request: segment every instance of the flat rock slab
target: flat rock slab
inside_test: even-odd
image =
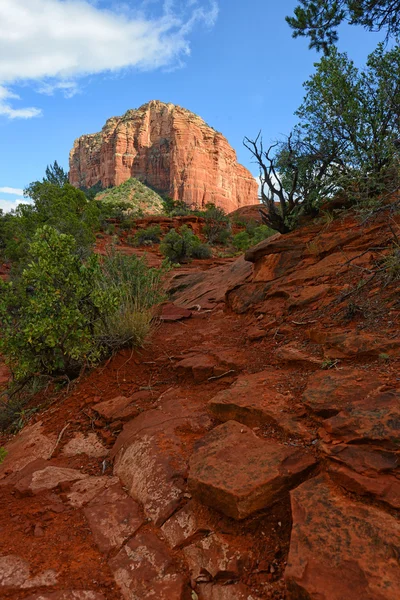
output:
[[[91,432],[87,436],[78,431],[64,446],[61,453],[66,456],[75,456],[81,454],[85,454],[90,457],[97,458],[106,456],[108,452],[107,448],[102,444],[96,434]]]
[[[88,476],[75,469],[59,467],[49,465],[30,472],[21,479],[18,482],[15,486],[16,491],[22,495],[34,495],[57,488],[59,485],[84,479]]]
[[[186,308],[178,306],[173,303],[167,303],[162,306],[161,313],[159,316],[160,320],[167,322],[172,322],[184,319],[190,318],[193,312]]]
[[[272,505],[285,493],[306,479],[316,465],[313,455],[270,441],[259,440],[251,429],[234,421],[230,421],[215,428],[200,441],[190,460],[189,487],[195,497],[206,504],[235,519],[243,519],[257,511]]]
[[[398,561],[398,547],[400,536],[400,523],[388,514],[375,508],[359,503],[341,495],[333,488],[326,477],[321,476],[304,483],[291,493],[293,525],[287,568],[285,574],[289,600],[346,600],[351,598],[366,600],[397,600],[400,596],[400,571]]]
[[[106,600],[106,597],[102,594],[93,591],[79,590],[65,590],[48,593],[43,593],[35,594],[30,596],[25,600]]]
[[[168,519],[161,528],[164,537],[170,546],[174,549],[180,548],[190,544],[197,538],[203,537],[210,532],[213,528],[217,526],[217,519],[211,515],[208,508],[201,504],[191,500],[181,509]]]
[[[186,479],[188,470],[187,455],[190,450],[182,439],[181,431],[190,432],[191,438],[203,435],[211,424],[211,420],[202,407],[184,399],[172,399],[161,402],[159,409],[148,410],[126,425],[117,440],[112,452],[115,457],[114,474],[119,477],[131,496],[143,504],[145,513],[157,526],[161,526],[175,511],[181,505],[186,488]]]
[[[42,421],[36,424],[26,427],[10,442],[5,447],[7,451],[7,455],[0,466],[0,479],[11,473],[20,471],[25,466],[37,458],[49,459],[56,443],[56,435],[43,433]]]
[[[92,407],[96,412],[107,420],[112,420],[121,411],[128,407],[131,402],[130,398],[123,396],[119,396],[110,400],[104,401],[96,404]]]
[[[109,564],[123,596],[127,600],[154,600],[191,600],[191,594],[187,579],[179,573],[180,569],[175,563],[168,547],[153,533],[139,533],[126,544],[115,557],[110,560]]]
[[[316,330],[311,330],[310,335],[312,340],[323,345],[324,353],[327,358],[344,358],[378,356],[382,353],[386,353],[390,356],[398,356],[400,352],[400,338],[393,339],[363,331],[356,332],[352,330],[348,331],[329,332]]]
[[[66,495],[68,503],[75,508],[79,508],[87,504],[94,498],[100,494],[106,489],[119,483],[118,477],[98,476],[94,476],[92,477],[88,477],[71,485],[70,492]]]
[[[250,569],[253,557],[251,550],[244,550],[243,547],[237,549],[237,539],[233,536],[221,534],[212,534],[183,549],[184,554],[189,566],[192,581],[197,583],[208,581],[234,581],[239,579],[244,573]]]
[[[342,440],[347,443],[352,442],[363,443],[368,442],[395,449],[400,447],[400,393],[396,390],[388,390],[377,394],[371,395],[348,407],[335,416],[323,421],[323,426],[333,438]]]
[[[372,376],[361,369],[333,369],[328,371],[322,371],[312,374],[309,378],[307,387],[303,395],[303,401],[306,407],[318,415],[324,418],[328,418],[337,414],[342,410],[358,402],[366,397],[372,392],[382,386],[383,382],[377,375]]]
[[[315,365],[320,366],[323,364],[323,360],[319,358],[312,355],[294,344],[287,344],[278,348],[275,353],[275,358],[282,362],[287,363],[299,363],[305,365]]]
[[[199,600],[259,600],[258,596],[252,593],[248,587],[242,583],[238,583],[230,585],[221,585],[208,583],[197,586],[196,591],[198,594]]]
[[[125,541],[136,532],[145,521],[138,504],[129,497],[119,484],[117,484],[105,490],[94,498],[84,510],[85,515],[93,534],[94,540],[102,553],[108,553],[110,550],[120,548]]]
[[[235,420],[250,427],[271,424],[289,434],[309,437],[310,435],[305,426],[289,410],[288,401],[292,396],[282,394],[276,391],[276,385],[283,382],[282,375],[277,371],[269,370],[250,375],[240,376],[231,387],[221,391],[209,401],[208,407],[213,416],[222,421]]]
[[[31,578],[29,563],[16,555],[8,555],[4,556],[0,556],[0,589],[28,589],[36,587],[54,586],[57,582],[57,573],[52,570],[46,570]]]
[[[334,464],[328,465],[328,471],[332,479],[339,485],[346,490],[361,496],[371,496],[380,501],[395,509],[400,509],[400,479],[394,475],[386,474],[381,474],[377,477],[358,473],[349,468],[344,465]]]

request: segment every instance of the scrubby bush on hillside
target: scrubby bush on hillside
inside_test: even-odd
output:
[[[168,263],[164,263],[160,268],[149,268],[144,259],[119,253],[112,248],[107,253],[102,262],[102,275],[98,282],[100,297],[104,294],[118,297],[117,306],[110,311],[104,313],[98,323],[96,334],[99,343],[108,349],[113,350],[127,346],[142,346],[149,332],[153,315],[153,307],[165,299],[163,288],[163,277],[170,267]]]
[[[211,256],[211,249],[198,238],[187,225],[181,227],[179,234],[175,229],[171,229],[164,238],[160,246],[160,252],[172,262],[182,262],[191,258],[207,258]]]
[[[77,252],[77,243],[71,235],[64,234],[47,225],[37,230],[28,249],[28,262],[20,277],[13,281],[0,283],[0,319],[1,327],[0,350],[11,370],[15,380],[19,381],[36,374],[56,375],[63,374],[72,375],[86,361],[90,363],[100,359],[101,350],[97,347],[94,336],[94,328],[100,312],[117,306],[117,296],[99,294],[95,284],[100,275],[100,265],[94,254],[83,263]]]
[[[229,218],[221,208],[216,206],[212,203],[208,203],[205,210],[202,214],[206,221],[204,229],[204,233],[209,243],[213,245],[216,244],[226,244],[230,238],[231,230],[231,224]]]
[[[25,194],[33,200],[33,204],[20,204],[13,214],[4,215],[1,228],[3,256],[17,263],[25,260],[30,245],[38,228],[47,225],[55,228],[58,232],[70,235],[75,239],[78,253],[82,256],[87,256],[95,240],[94,232],[99,226],[99,210],[95,202],[88,201],[83,193],[66,182],[62,187],[53,183],[36,181],[25,190]]]
[[[45,225],[37,230],[28,249],[26,265],[21,274],[8,282],[0,281],[0,323],[1,329],[0,350],[11,370],[16,381],[24,381],[34,376],[76,376],[83,364],[94,364],[110,351],[128,345],[141,345],[148,331],[152,315],[150,308],[162,298],[161,281],[165,269],[150,269],[140,259],[114,253],[107,255],[102,266],[98,257],[92,254],[82,261],[76,240],[70,235],[58,232],[55,228]]]
[[[239,233],[233,236],[232,241],[233,246],[239,251],[244,251],[251,247],[256,245],[265,239],[276,233],[271,229],[265,225],[260,225],[250,229],[251,234],[247,230]]]
[[[151,244],[155,244],[160,243],[160,240],[162,232],[160,225],[156,225],[137,231],[133,238],[133,246],[139,246]]]
[[[168,196],[163,199],[163,211],[166,215],[171,217],[184,216],[190,214],[191,210],[184,201],[180,200],[175,200]]]

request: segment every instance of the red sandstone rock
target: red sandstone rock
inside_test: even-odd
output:
[[[171,281],[168,287],[168,291],[173,300],[181,306],[184,306],[190,309],[207,308],[213,308],[217,302],[224,302],[225,296],[229,289],[244,282],[252,274],[252,267],[242,256],[233,262],[221,266],[217,266],[205,272],[199,272],[184,274],[177,273]]]
[[[82,507],[106,489],[120,482],[117,477],[99,476],[97,477],[88,477],[85,479],[72,484],[70,492],[67,494],[67,498],[72,507],[78,508]]]
[[[279,361],[291,363],[292,362],[306,364],[304,365],[310,364],[320,366],[322,365],[323,361],[311,355],[307,352],[299,348],[293,343],[279,347],[276,351],[275,356]]]
[[[272,505],[285,493],[305,479],[315,466],[315,459],[310,455],[274,442],[260,440],[249,428],[234,421],[229,421],[214,429],[200,441],[190,460],[189,487],[195,497],[206,504],[219,510],[228,516],[238,519],[243,519],[255,512]]]
[[[189,565],[192,581],[196,582],[215,581],[234,581],[239,579],[251,565],[253,555],[250,550],[238,549],[234,547],[238,540],[234,536],[219,534],[212,534],[196,542],[184,549],[184,554]]]
[[[52,570],[48,570],[31,577],[29,562],[15,555],[0,556],[0,589],[26,589],[38,587],[52,586],[57,583],[57,574]]]
[[[85,454],[90,457],[102,457],[108,455],[108,450],[103,446],[95,433],[91,432],[86,436],[82,432],[77,432],[73,437],[73,438],[66,443],[62,450],[62,454],[66,456],[74,456],[80,454]]]
[[[48,490],[57,488],[59,485],[83,479],[88,476],[74,469],[59,467],[49,465],[47,466],[42,466],[33,470],[20,479],[14,488],[22,495],[38,494]]]
[[[159,317],[161,321],[167,322],[176,321],[188,318],[192,315],[191,311],[183,307],[180,307],[172,303],[167,303],[162,306],[161,313]]]
[[[25,600],[106,600],[105,596],[97,592],[92,591],[80,590],[65,590],[61,591],[46,593],[40,593],[30,596]]]
[[[100,415],[106,419],[109,420],[113,419],[115,416],[117,414],[124,409],[131,403],[131,399],[124,396],[118,396],[110,400],[105,401],[95,404],[92,408]]]
[[[186,448],[179,433],[179,429],[184,429],[194,435],[202,435],[210,425],[211,419],[203,412],[203,408],[183,399],[161,401],[160,408],[146,411],[127,424],[117,440],[112,452],[115,457],[114,474],[119,477],[131,496],[143,504],[145,513],[156,525],[161,526],[182,503],[188,467],[185,452]]]
[[[156,101],[152,101],[136,110],[130,110],[122,117],[114,117],[108,120],[100,133],[83,136],[76,140],[70,154],[70,182],[75,186],[91,187],[100,181],[104,187],[119,185],[131,177],[136,177],[146,182],[156,189],[165,192],[176,200],[182,200],[190,206],[201,208],[211,201],[229,213],[241,206],[256,203],[258,191],[256,180],[247,169],[237,163],[236,154],[222,134],[209,127],[200,117],[181,107]]]
[[[215,517],[211,516],[209,509],[201,504],[191,500],[180,510],[173,515],[169,520],[165,522],[161,529],[162,532],[169,545],[174,549],[190,544],[194,539],[202,537],[213,529],[217,525]]]
[[[366,600],[397,600],[400,596],[400,570],[398,564],[397,548],[400,535],[400,525],[395,518],[384,512],[351,500],[338,494],[330,485],[326,478],[322,476],[306,482],[291,493],[293,523],[288,564],[285,574],[289,600],[342,600],[352,598]]]
[[[400,444],[400,393],[395,390],[389,390],[366,397],[353,405],[347,407],[338,414],[324,421],[323,425],[331,436],[348,443],[370,442],[389,448],[397,449]]]
[[[146,532],[138,534],[129,541],[109,563],[117,583],[125,600],[144,600],[157,598],[157,600],[191,600],[191,593],[186,578],[179,574],[179,569],[174,563],[172,555],[167,547],[155,534]]]
[[[56,434],[46,435],[43,432],[42,421],[33,425],[25,427],[10,443],[6,444],[5,448],[7,451],[6,457],[0,466],[0,479],[13,472],[17,472],[34,460],[40,458],[46,459],[50,457],[56,442]]]
[[[120,548],[124,541],[134,534],[145,521],[142,515],[138,504],[131,499],[123,490],[118,483],[112,487],[95,496],[89,504],[84,510],[85,515],[93,534],[94,539],[97,545],[102,552],[106,553],[113,549]]]
[[[219,585],[208,583],[197,586],[198,592],[199,600],[258,600],[258,598],[251,592],[249,588],[242,583],[239,583],[231,585]]]
[[[310,376],[307,387],[303,395],[303,402],[308,408],[317,414],[325,418],[336,415],[341,410],[363,399],[374,390],[380,387],[383,382],[375,375],[371,377],[362,369],[332,369],[328,371],[316,372]]]
[[[284,383],[285,376],[273,369],[250,375],[240,376],[232,386],[220,392],[208,402],[208,408],[215,417],[221,421],[235,420],[250,427],[271,424],[291,435],[309,436],[307,428],[290,412],[288,404],[289,397],[276,391],[276,386]]]

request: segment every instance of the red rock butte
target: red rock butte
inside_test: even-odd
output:
[[[236,153],[222,134],[206,124],[200,117],[182,107],[153,100],[135,110],[129,110],[121,117],[109,118],[101,132],[82,136],[76,140],[70,154],[70,183],[77,187],[90,187],[100,182],[104,187],[117,186],[134,176],[160,192],[166,193],[174,199],[183,201],[191,207],[203,208],[209,201],[229,212],[246,205],[257,203],[258,186],[252,174],[237,162]]]

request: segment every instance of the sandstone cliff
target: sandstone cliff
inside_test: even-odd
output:
[[[200,117],[181,107],[156,101],[152,101],[136,110],[130,110],[121,117],[114,117],[108,120],[100,133],[85,135],[76,140],[70,154],[70,182],[76,186],[91,187],[100,181],[104,187],[119,185],[133,176],[159,191],[167,193],[176,200],[181,200],[193,207],[202,208],[207,202],[212,202],[229,212],[239,207],[257,202],[257,183],[249,171],[237,162],[236,154],[224,136],[206,124]]]

